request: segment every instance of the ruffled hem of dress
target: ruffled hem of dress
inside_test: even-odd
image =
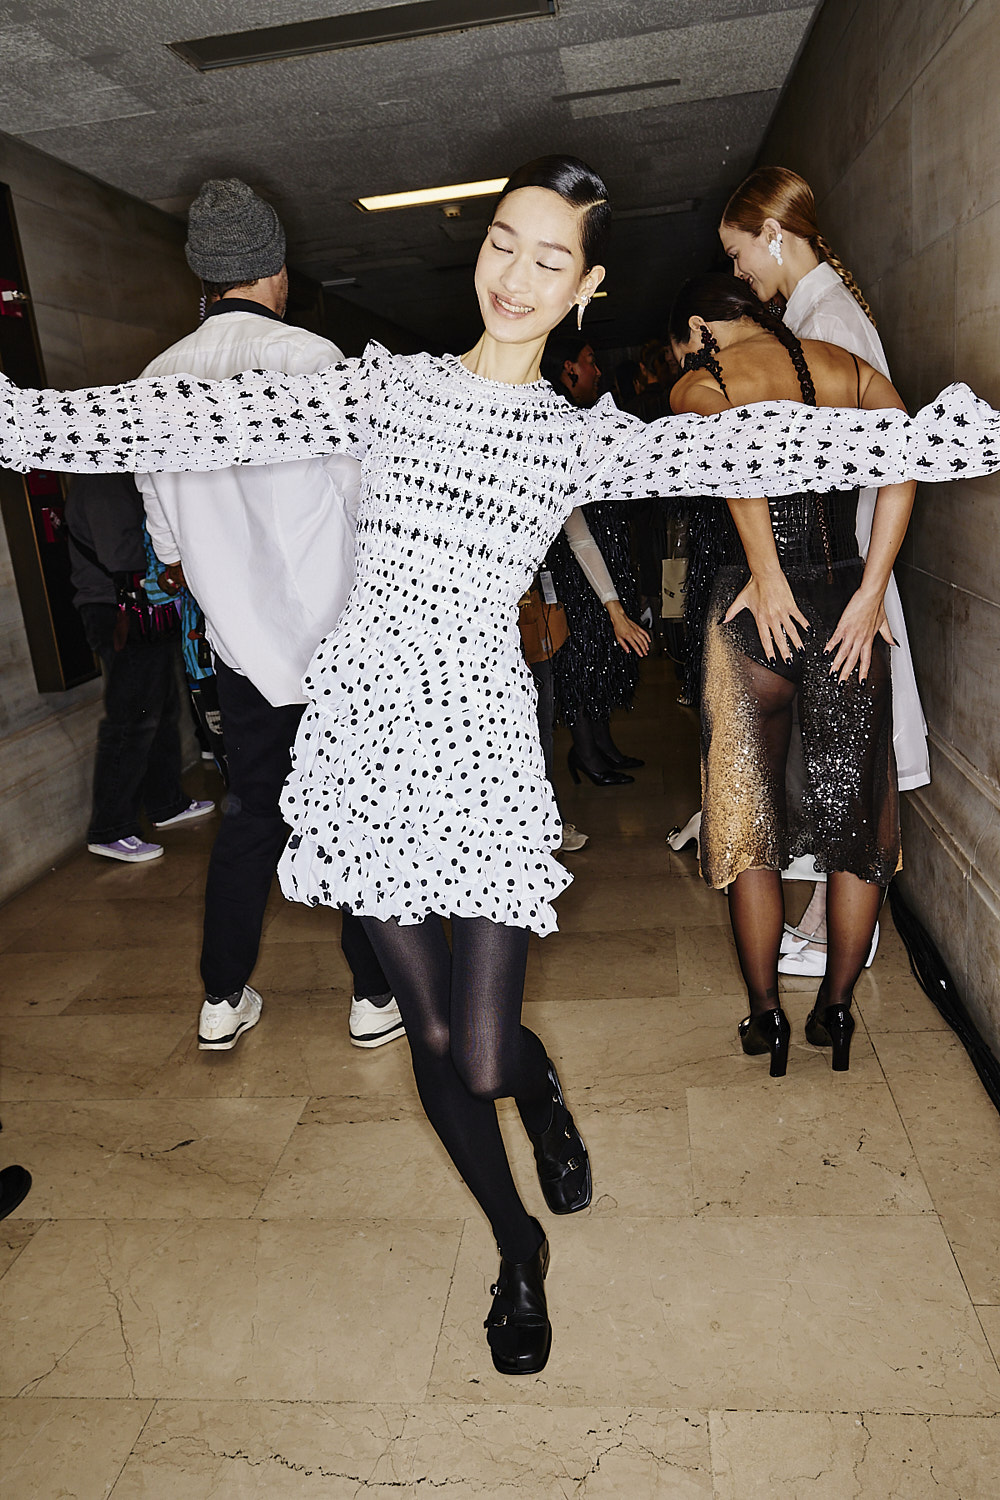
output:
[[[533,867],[529,875],[523,849],[497,850],[492,860],[503,870],[502,884],[479,865],[475,887],[467,878],[454,879],[431,867],[423,876],[415,866],[394,868],[383,847],[366,849],[338,829],[340,843],[350,845],[346,859],[331,856],[318,841],[293,833],[278,865],[279,884],[286,898],[303,904],[331,906],[382,920],[395,919],[403,926],[414,925],[433,915],[485,918],[499,924],[528,928],[541,938],[557,930],[557,919],[552,903],[572,882],[573,877],[548,851],[531,849],[528,856]],[[365,862],[371,865],[372,874],[363,872]]]

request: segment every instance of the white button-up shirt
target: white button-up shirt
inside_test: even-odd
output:
[[[845,348],[889,378],[887,361],[877,331],[833,267],[823,261],[799,281],[788,300],[783,319],[797,337],[822,341]],[[915,678],[905,621],[895,580],[891,575],[883,601],[889,626],[898,645],[891,648],[893,703],[893,738],[900,791],[911,790],[930,782],[927,728]],[[868,556],[877,490],[864,488],[858,493],[857,536],[862,557]]]
[[[181,561],[187,583],[204,610],[210,644],[224,663],[248,678],[273,706],[305,701],[300,681],[319,642],[335,625],[354,579],[355,522],[360,486],[360,465],[348,456],[330,456],[264,466],[243,466],[207,473],[137,475],[155,551],[164,564]],[[254,368],[295,373],[316,373],[343,357],[333,344],[305,330],[287,325],[262,306],[237,299],[222,299],[197,330],[169,348],[146,367],[144,376],[184,374],[212,380]]]

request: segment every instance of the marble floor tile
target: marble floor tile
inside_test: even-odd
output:
[[[1000,1303],[1000,1120],[957,1037],[950,1032],[877,1033],[875,1040],[878,1055],[925,1180],[974,1303]]]
[[[3,1486],[10,1500],[77,1500],[109,1496],[154,1405],[150,1400],[38,1399],[29,1401],[0,1400],[0,1449],[3,1453]]]
[[[687,1096],[696,1213],[768,1215],[801,1214],[823,1215],[932,1213],[934,1207],[886,1084],[862,1084],[841,1091],[838,1076],[830,1074],[825,1090],[815,1074],[807,1081],[783,1080],[784,1088],[765,1091],[727,1088],[691,1088]]]
[[[544,1373],[516,1387],[524,1404],[645,1404],[653,1397],[669,1406],[721,1409],[834,1409],[849,1391],[856,1406],[883,1411],[978,1415],[1000,1411],[1000,1375],[938,1222],[927,1214],[876,1217],[633,1219],[593,1216],[547,1223],[553,1256],[547,1283],[554,1349]],[[486,1365],[482,1326],[496,1265],[484,1236],[468,1234],[463,1241],[429,1387],[430,1397],[493,1403],[509,1398],[510,1383]]]
[[[526,1000],[562,1000],[595,999],[612,1001],[627,996],[677,994],[676,944],[673,932],[665,929],[619,932],[581,933],[558,933],[543,939],[532,939],[529,951],[525,991]]]
[[[607,788],[594,788],[588,785],[578,789],[571,789],[564,797],[561,782],[559,788],[560,804],[564,818],[589,834],[596,853],[602,842],[636,838],[665,838],[677,820],[658,786],[655,790],[636,785]]]
[[[0,1025],[0,1055],[4,1059],[0,1077],[0,1099],[30,1099],[126,1098],[138,1095],[157,1071],[162,1068],[184,1034],[190,1030],[190,1020],[181,1014],[122,1018],[109,1016],[38,1017],[5,1020]]]
[[[18,953],[53,953],[90,950],[107,951],[117,948],[144,947],[162,944],[165,934],[169,933],[171,950],[178,953],[197,952],[200,947],[202,923],[201,903],[181,894],[171,899],[145,901],[92,899],[64,903],[58,907],[57,915],[51,910],[38,916],[8,947],[7,951]]]
[[[4,1275],[29,1243],[42,1223],[41,1219],[15,1218],[10,1216],[0,1223],[0,1278]],[[28,1205],[30,1195],[24,1202]],[[5,1151],[5,1163],[7,1158]]]
[[[252,980],[254,987],[265,997],[281,997],[297,1003],[306,995],[329,991],[332,1003],[342,1003],[346,1019],[352,993],[352,976],[340,946],[339,937],[335,936],[324,941],[281,941],[272,930],[264,940]]]
[[[187,1220],[182,1223],[147,1221],[67,1221],[43,1227],[0,1282],[0,1316],[7,1333],[0,1355],[0,1395],[150,1397],[280,1400],[415,1401],[424,1397],[462,1228],[461,1222]]]
[[[413,1113],[399,1120],[322,1125],[313,1116],[295,1128],[254,1211],[258,1219],[317,1218],[442,1219],[463,1218],[475,1211],[468,1192],[427,1120]]]
[[[637,929],[669,929],[689,904],[689,886],[668,876],[660,879],[605,874],[601,872],[594,877],[579,879],[558,899],[559,934],[623,933]]]
[[[165,959],[162,937],[159,943],[115,948],[94,955],[99,965],[96,971],[83,985],[63,1014],[152,1014],[184,1011],[195,1024],[204,993],[198,968],[200,944],[175,950]],[[58,956],[42,956],[38,961],[44,965]]]
[[[610,840],[595,836],[581,851],[562,856],[562,861],[577,883],[589,887],[597,883],[622,879],[640,879],[653,883],[674,879],[686,873],[683,861],[668,847],[665,838],[655,834]],[[562,911],[565,894],[557,901],[557,910]],[[582,831],[590,835],[590,831],[583,827]]]
[[[587,1145],[593,1180],[593,1202],[587,1214],[657,1217],[692,1213],[692,1186],[687,1114],[683,1096],[672,1096],[669,1103],[659,1099],[616,1100],[609,1106],[585,1095],[574,1097],[575,1118]],[[505,1100],[500,1107],[500,1118],[517,1188],[529,1211],[545,1222],[551,1217],[540,1190],[531,1147],[513,1105]]]
[[[0,968],[0,1016],[21,1016],[54,1015],[62,1013],[75,997],[93,983],[105,960],[104,955],[90,951],[53,954],[7,953]]]
[[[710,1422],[716,1500],[889,1500],[993,1500],[997,1492],[1000,1417],[906,1416],[866,1413],[712,1412]]]
[[[53,1219],[93,1219],[96,1212],[109,1219],[237,1218],[251,1215],[305,1104],[305,1099],[286,1098],[261,1100],[160,1101],[144,1100],[15,1103],[5,1109],[3,1140],[5,1154],[30,1165],[34,1188],[14,1216]]]
[[[883,969],[877,957],[875,964],[861,976],[855,988],[855,1006],[870,1033],[930,1031],[944,1032],[949,1030],[948,1023],[917,984],[911,974],[899,975],[887,967]]]
[[[339,943],[341,925],[339,912],[324,908],[316,908],[286,900],[276,887],[265,918],[264,932],[266,944],[299,942],[316,943]]]
[[[713,1493],[707,1421],[703,1413],[577,1408],[526,1408],[518,1405],[474,1406],[446,1402],[413,1406],[379,1406],[159,1401],[114,1490],[114,1500],[219,1500],[224,1496],[253,1500],[357,1500],[361,1496],[412,1499],[438,1491],[468,1500],[496,1500],[509,1494],[536,1500],[711,1500]]]
[[[153,861],[134,865],[108,859],[85,852],[58,869],[46,884],[47,890],[58,901],[76,902],[103,899],[132,902],[173,898],[191,893],[192,899],[200,901],[203,889],[207,847],[202,843],[180,846],[166,838],[167,829],[155,834],[155,840],[165,846],[165,855]]]
[[[369,1090],[379,1095],[412,1088],[412,1073],[406,1041],[402,1037],[377,1049],[357,1049],[349,1042],[347,1006],[291,1005],[279,998],[265,1001],[261,1020],[230,1052],[199,1051],[195,1025],[188,1021],[175,1049],[148,1078],[144,1092],[150,1097],[181,1098],[266,1097],[363,1094]]]
[[[977,1306],[977,1313],[991,1348],[998,1363],[1000,1366],[1000,1306],[992,1305],[990,1306]]]

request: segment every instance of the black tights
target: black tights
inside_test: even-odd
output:
[[[748,992],[751,1014],[779,1006],[777,966],[784,921],[784,897],[780,873],[766,868],[753,868],[742,871],[729,886],[729,908],[741,969]],[[850,1005],[856,983],[868,956],[884,892],[882,888],[845,871],[831,871],[827,879],[827,969],[817,998],[825,1005]],[[756,702],[758,729],[763,741],[764,759],[773,782],[771,796],[777,801],[782,798],[796,684],[759,664],[748,660],[745,666]]]
[[[591,771],[599,774],[607,771],[610,765],[621,759],[621,753],[612,739],[608,717],[596,719],[580,714],[570,727],[573,745],[582,764]]]
[[[364,916],[361,920],[398,1001],[411,1051],[415,1081],[425,1112],[462,1177],[489,1219],[502,1253],[508,1260],[527,1261],[539,1247],[538,1229],[521,1202],[512,1177],[493,1101],[513,1095],[526,1127],[541,1132],[551,1121],[551,1104],[546,1051],[537,1036],[520,1024],[529,931],[505,926],[481,918],[451,918],[452,950],[437,916],[411,926]]]

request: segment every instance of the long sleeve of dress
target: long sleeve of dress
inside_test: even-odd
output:
[[[618,591],[611,577],[602,554],[579,507],[575,507],[564,522],[563,529],[572,551],[585,576],[602,604],[619,599]]]
[[[1000,468],[1000,415],[962,384],[954,384],[912,418],[902,411],[814,408],[785,400],[729,409],[711,416],[666,417],[648,424],[617,410],[608,396],[590,410],[581,445],[577,484],[584,500],[641,498],[650,494],[749,498],[808,490],[827,492],[913,480],[939,482],[991,473]]]
[[[227,379],[207,381],[181,376],[142,379],[122,385],[70,392],[21,390],[0,376],[0,466],[24,472],[39,468],[75,473],[208,471],[243,464],[264,464],[341,452],[360,459],[367,448],[371,384],[377,380],[377,360],[352,360],[336,364],[318,373],[289,375],[273,371],[249,371]]]

